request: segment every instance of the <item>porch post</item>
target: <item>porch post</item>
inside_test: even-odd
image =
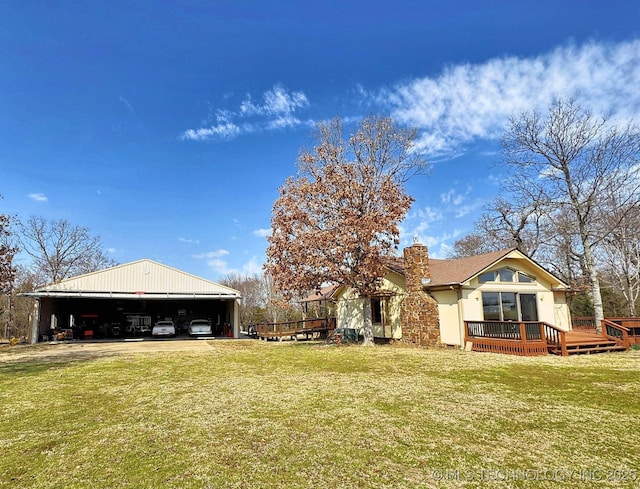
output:
[[[522,347],[522,351],[523,355],[527,356],[529,352],[527,346],[526,328],[524,323],[520,321],[519,326],[521,343]]]
[[[40,299],[36,298],[34,303],[33,310],[33,314],[31,326],[31,332],[29,340],[30,344],[34,344],[38,342],[39,338],[40,320]]]
[[[545,349],[549,348],[548,347],[547,339],[546,336],[544,323],[540,322],[539,324],[540,332],[540,336],[541,340],[544,344]]]
[[[559,334],[560,334],[560,338],[561,350],[562,356],[568,356],[566,341],[566,335],[564,331],[560,331]]]
[[[527,343],[526,332],[526,328],[524,323],[520,321],[519,326],[520,332],[521,342],[525,344]]]
[[[233,338],[239,338],[240,336],[239,310],[239,299],[235,299],[233,302],[233,324],[232,328],[233,332]]]

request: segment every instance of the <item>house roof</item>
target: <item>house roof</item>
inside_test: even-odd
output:
[[[481,273],[495,263],[508,255],[516,249],[514,247],[509,249],[501,250],[463,258],[450,260],[434,259],[429,260],[430,266],[432,285],[441,284],[458,283],[462,283]]]
[[[32,292],[23,295],[31,297],[66,297],[140,299],[187,298],[238,298],[242,295],[239,291],[156,262],[148,259],[140,260],[99,271],[66,279],[54,284],[39,288]]]
[[[560,289],[569,287],[554,275],[525,254],[515,248],[509,248],[492,252],[456,259],[429,259],[431,279],[429,286],[431,288],[436,286],[461,284],[482,273],[501,260],[507,258],[525,259],[550,278]],[[404,275],[404,260],[400,258],[393,258],[388,261],[387,268],[391,271]]]
[[[429,258],[431,281],[427,288],[457,285],[463,284],[487,270],[503,259],[509,258],[525,260],[547,278],[551,283],[553,289],[569,289],[568,285],[525,254],[516,248],[509,248],[492,252],[456,259],[437,259]],[[321,288],[319,295],[316,291],[300,302],[307,302],[325,300],[334,296],[339,287],[334,285]],[[405,277],[404,259],[399,257],[390,257],[385,259],[385,267],[390,271]]]
[[[309,295],[300,301],[302,303],[310,302],[314,302],[331,299],[335,291],[340,287],[337,285],[329,285],[323,287]]]

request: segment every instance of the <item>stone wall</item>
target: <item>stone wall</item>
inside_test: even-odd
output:
[[[423,279],[430,279],[430,273],[428,253],[427,247],[419,243],[415,243],[404,250],[404,262],[406,286],[406,296],[401,307],[402,338],[404,342],[422,346],[441,347],[438,309],[437,302],[428,294],[424,290]]]

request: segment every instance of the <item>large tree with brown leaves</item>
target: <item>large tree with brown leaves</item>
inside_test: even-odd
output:
[[[14,257],[18,251],[18,247],[14,245],[14,238],[12,230],[12,225],[16,218],[5,214],[0,214],[0,294],[7,294],[12,291],[14,284],[16,270],[13,261]],[[0,314],[2,312],[0,308]],[[2,199],[1,194],[0,199]]]
[[[343,122],[339,119],[317,125],[316,144],[312,150],[302,150],[298,158],[298,176],[287,179],[273,208],[272,219],[272,234],[268,239],[266,271],[273,279],[276,288],[289,297],[315,289],[325,283],[339,284],[353,288],[366,300],[379,288],[386,258],[394,255],[399,243],[399,223],[405,216],[413,200],[406,192],[405,183],[412,176],[425,171],[428,163],[413,149],[417,131],[397,127],[390,118],[370,116],[362,121],[349,137],[345,139]],[[365,344],[373,342],[370,301],[363,300],[364,334]]]

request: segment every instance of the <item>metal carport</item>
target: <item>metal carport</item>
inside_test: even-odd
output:
[[[217,336],[239,337],[239,320],[238,307],[241,296],[239,291],[147,259],[137,261],[92,273],[71,278],[20,295],[35,298],[32,320],[31,342],[47,339],[56,331],[70,331],[74,337],[114,337],[119,324],[120,337],[144,332],[141,328],[160,319],[172,319],[178,327],[193,319],[209,319]]]

